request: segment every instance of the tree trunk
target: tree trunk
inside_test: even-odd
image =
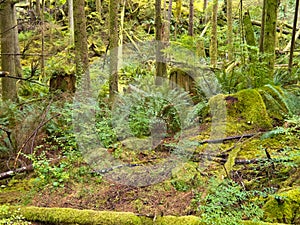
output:
[[[88,50],[87,42],[86,23],[85,11],[84,9],[85,5],[85,1],[83,0],[75,0],[73,1],[74,23],[74,32],[75,50],[76,72],[76,82],[85,90],[89,89],[90,85],[89,67]]]
[[[268,0],[263,0],[262,14],[261,23],[260,37],[259,42],[259,49],[260,53],[264,53],[264,42],[265,26],[265,15],[266,1]]]
[[[180,22],[181,16],[182,0],[177,0],[176,3],[176,8],[175,15],[176,19],[175,28],[175,32],[174,36],[175,34],[175,40],[177,37],[177,29],[178,25]]]
[[[190,0],[189,9],[189,23],[188,34],[189,36],[193,36],[194,20],[194,0]]]
[[[295,44],[295,39],[297,27],[298,16],[299,4],[299,0],[296,0],[296,4],[295,9],[294,17],[293,30],[291,44],[290,51],[289,62],[289,66],[288,68],[290,73],[292,72],[293,60],[293,56]]]
[[[218,4],[218,0],[213,0],[213,4],[212,21],[212,26],[210,42],[210,65],[214,68],[216,67],[217,63],[217,58],[218,54],[217,47],[217,20]]]
[[[255,37],[253,28],[249,12],[248,10],[247,12],[245,12],[243,17],[243,21],[245,32],[245,36],[246,42],[248,46],[248,50],[249,56],[250,61],[254,61],[256,59],[256,55],[257,53],[255,49],[253,47],[257,46],[256,45]]]
[[[162,21],[161,14],[161,0],[156,0],[155,5],[155,9],[156,15],[155,19],[156,35],[155,37],[156,41],[156,81],[155,81],[157,85],[160,85],[162,81],[161,78],[162,77],[166,77],[167,73],[166,64],[164,61],[164,59],[163,54],[161,50],[163,49],[163,42],[162,44],[163,37],[162,33],[163,33]]]
[[[20,55],[19,37],[18,34],[18,25],[16,12],[15,5],[14,6],[13,12],[14,28],[14,44],[15,50],[14,52],[16,53],[15,58],[15,65],[16,69],[15,74],[17,77],[22,77],[22,69]]]
[[[119,0],[110,0],[109,13],[109,32],[110,54],[110,66],[109,87],[109,95],[110,103],[113,104],[115,99],[116,94],[118,91],[118,45],[119,31],[118,18],[119,4]]]
[[[279,5],[279,0],[268,0],[267,2],[266,0],[265,17],[265,26],[264,37],[264,41],[263,45],[264,51],[267,54],[266,59],[268,65],[270,77],[271,76],[273,75],[274,66],[275,62],[275,56],[276,36],[277,15],[277,13]]]
[[[14,3],[8,0],[3,2],[0,6],[0,12],[1,38],[1,53],[2,55],[1,60],[2,70],[8,72],[12,76],[16,76],[15,52],[16,48],[14,45],[15,35],[14,25],[15,27],[13,15],[15,15],[14,9]],[[17,101],[17,97],[16,80],[14,79],[3,77],[2,80],[2,96],[3,100],[10,100],[15,102]]]
[[[228,60],[231,61],[233,60],[233,27],[232,10],[232,0],[227,0],[227,33],[227,37],[228,55]]]
[[[204,0],[203,2],[203,6],[204,18],[204,24],[206,24],[208,19],[207,20],[207,15],[206,11],[208,3],[208,0]]]
[[[101,22],[102,18],[102,9],[101,0],[96,0],[96,11],[99,15],[99,19]]]
[[[74,43],[74,21],[73,6],[73,0],[68,0],[68,8],[69,20],[69,24],[70,40],[70,44],[73,45]]]

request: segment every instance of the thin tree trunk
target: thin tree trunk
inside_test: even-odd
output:
[[[119,4],[119,0],[110,0],[109,5],[110,3],[109,10],[109,25],[110,23],[109,30],[110,54],[110,67],[109,88],[109,96],[111,105],[113,104],[115,100],[116,94],[118,91],[118,45],[119,31],[118,18]]]
[[[157,85],[160,85],[162,80],[161,81],[161,77],[166,77],[166,64],[164,61],[163,53],[161,51],[163,48],[163,42],[162,44],[163,38],[163,34],[161,12],[161,0],[156,0],[155,5],[155,9],[156,15],[155,19],[156,33],[155,40],[156,38],[156,77],[155,81]]]
[[[45,0],[42,0],[42,11],[40,12],[41,24],[41,39],[42,47],[41,52],[42,50],[41,55],[41,73],[42,77],[44,77],[45,71],[45,56],[44,58],[45,52],[45,50],[44,35],[45,37],[44,32],[44,16],[45,4]]]
[[[73,1],[74,23],[74,36],[75,46],[76,74],[76,82],[81,85],[81,88],[88,90],[90,86],[89,66],[88,51],[87,41],[86,24],[85,9],[84,11],[85,5],[85,0],[75,0]]]
[[[217,58],[218,54],[217,47],[217,20],[218,4],[218,0],[213,0],[213,4],[212,21],[212,26],[210,42],[210,63],[213,68],[215,68],[217,64]]]
[[[73,0],[68,0],[68,8],[69,20],[69,24],[70,40],[70,44],[73,45],[74,43],[74,21],[73,6]]]
[[[180,24],[181,14],[182,0],[177,0],[176,3],[176,11],[175,15],[176,17],[175,30],[174,34],[175,36],[175,40],[177,37],[178,30],[177,32],[177,30],[179,22]]]
[[[12,76],[16,76],[15,52],[16,47],[12,43],[15,39],[14,22],[13,15],[15,15],[14,10],[14,3],[9,0],[2,2],[2,7],[0,13],[1,37],[1,55],[2,53],[1,62],[2,70],[8,72]],[[3,100],[10,100],[16,102],[17,100],[17,95],[16,82],[14,79],[3,77],[2,80],[2,96]]]
[[[259,49],[260,53],[264,53],[264,42],[265,26],[265,15],[266,1],[268,0],[263,0],[262,14],[261,23],[260,37],[259,42]]]
[[[96,0],[96,12],[97,12],[99,16],[99,19],[101,22],[102,18],[102,7],[101,0]]]
[[[227,33],[227,37],[228,55],[228,60],[231,61],[233,60],[233,27],[232,10],[232,0],[227,0]]]
[[[36,0],[36,14],[39,19],[41,15],[41,13],[40,0]]]
[[[208,21],[207,22],[208,18],[207,20],[207,15],[206,11],[208,3],[208,0],[203,0],[203,4],[204,18],[204,23],[205,25]]]
[[[190,0],[189,9],[189,23],[188,34],[189,36],[193,36],[194,22],[194,0]]]
[[[295,12],[294,17],[293,30],[291,43],[290,52],[289,60],[289,64],[288,68],[290,73],[292,72],[293,62],[293,56],[295,45],[295,38],[297,27],[298,16],[299,4],[299,0],[296,0]]]

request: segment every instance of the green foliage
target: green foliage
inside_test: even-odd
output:
[[[213,178],[210,181],[208,189],[208,193],[204,199],[201,199],[200,195],[196,196],[195,201],[198,205],[198,209],[201,214],[201,221],[207,224],[212,224],[216,225],[219,224],[236,225],[241,224],[242,219],[246,218],[252,220],[258,220],[262,217],[263,213],[258,204],[252,199],[255,195],[252,193],[243,189],[243,188],[233,181],[227,179],[220,182]]]
[[[32,223],[25,221],[25,219],[22,215],[19,210],[10,210],[8,206],[6,205],[1,205],[0,208],[0,224],[5,225],[28,225]]]

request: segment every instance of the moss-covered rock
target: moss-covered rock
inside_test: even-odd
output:
[[[220,125],[223,126],[222,120],[226,120],[226,131],[227,135],[237,134],[237,132],[244,133],[245,131],[256,130],[266,130],[272,128],[272,122],[268,115],[268,113],[264,102],[260,94],[257,90],[253,89],[246,89],[231,95],[218,95],[211,98],[209,102],[209,106],[213,106],[211,110],[212,117],[221,116],[220,121]],[[226,118],[224,115],[224,109],[226,112]],[[220,105],[217,108],[216,105]]]
[[[277,222],[293,224],[300,224],[300,187],[294,187],[294,188],[269,197],[269,199],[266,203],[263,208],[265,212],[265,217],[267,222]]]

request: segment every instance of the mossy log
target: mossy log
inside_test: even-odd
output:
[[[173,216],[162,216],[154,217],[138,216],[133,213],[129,212],[118,212],[102,211],[86,210],[82,210],[67,208],[47,208],[28,206],[29,207],[20,206],[22,207],[12,206],[11,205],[10,210],[18,210],[27,221],[36,221],[49,224],[61,224],[59,225],[67,224],[88,225],[92,224],[103,225],[147,225],[170,225],[168,224],[177,225],[206,225],[200,221],[199,217],[193,216],[183,216],[179,217]],[[242,221],[242,224],[249,225],[271,225],[271,223],[260,222],[246,221]],[[281,225],[278,223],[273,223],[273,225]]]

